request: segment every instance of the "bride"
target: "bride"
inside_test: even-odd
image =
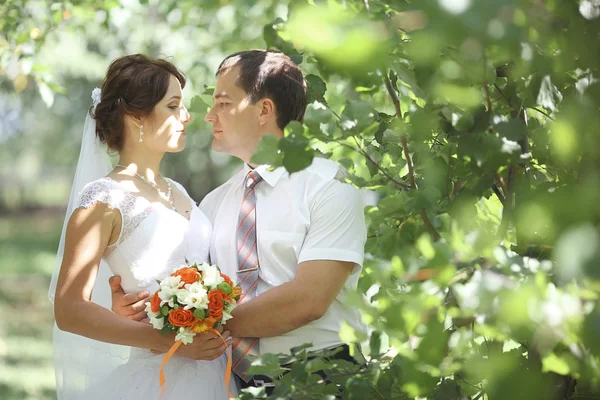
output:
[[[159,165],[165,153],[181,151],[185,145],[185,127],[191,118],[183,103],[184,76],[169,61],[152,59],[139,54],[118,58],[109,66],[100,94],[96,88],[93,95],[94,104],[86,120],[81,152],[59,249],[59,263],[49,291],[55,310],[54,355],[59,399],[157,399],[160,395],[159,371],[163,357],[149,351],[166,352],[174,342],[174,335],[162,335],[149,324],[120,317],[110,310],[110,295],[106,283],[107,277],[113,274],[121,275],[121,285],[128,294],[143,291],[153,293],[157,287],[156,281],[164,278],[187,259],[191,262],[207,262],[212,225],[180,184],[159,174]],[[226,345],[212,334],[197,335],[192,344],[182,346],[165,366],[166,388],[163,399],[201,398],[208,400],[221,400],[229,397],[225,385]],[[112,169],[98,140],[119,154],[119,163]],[[223,338],[228,339],[228,332],[223,332]],[[232,383],[230,391],[236,393]]]

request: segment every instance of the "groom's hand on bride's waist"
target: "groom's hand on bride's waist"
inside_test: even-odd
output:
[[[111,288],[112,296],[112,310],[118,315],[136,321],[141,321],[148,317],[145,311],[145,303],[150,300],[149,293],[145,291],[135,293],[125,294],[121,286],[121,280],[120,276],[112,276],[109,280],[109,284]]]

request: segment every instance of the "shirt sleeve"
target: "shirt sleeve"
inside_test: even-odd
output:
[[[310,225],[298,258],[298,263],[313,260],[331,260],[357,263],[354,273],[362,267],[364,256],[364,247],[366,239],[366,229],[363,200],[359,190],[348,184],[336,180],[332,180],[317,192],[311,204],[310,213]]]

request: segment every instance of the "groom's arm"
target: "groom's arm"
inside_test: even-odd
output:
[[[327,260],[315,260],[303,262],[299,266],[294,280],[272,289],[243,304],[237,306],[232,313],[233,319],[228,321],[226,327],[234,337],[269,337],[278,336],[294,330],[322,317],[342,289],[347,279],[355,267],[355,263]]]
[[[293,280],[265,292],[245,303],[237,306],[232,313],[233,319],[227,322],[226,326],[234,337],[267,337],[278,336],[294,330],[322,317],[343,288],[349,276],[353,273],[359,273],[363,260],[366,231],[362,198],[359,191],[352,186],[336,181],[331,181],[319,190],[319,194],[311,202],[311,223],[298,256],[298,264]]]

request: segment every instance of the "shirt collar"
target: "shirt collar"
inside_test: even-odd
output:
[[[260,165],[253,169],[262,177],[262,179],[265,181],[272,187],[274,187],[282,176],[287,173],[284,167],[279,167],[271,171],[270,168],[272,167],[269,165]],[[243,184],[246,176],[252,169],[248,164],[244,164],[242,184]]]

